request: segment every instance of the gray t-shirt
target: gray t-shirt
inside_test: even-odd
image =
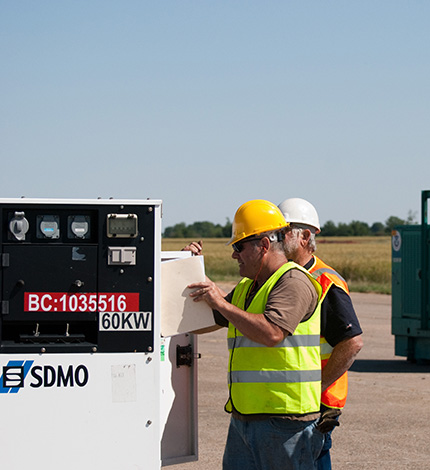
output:
[[[266,318],[290,334],[293,334],[299,323],[306,320],[311,316],[317,305],[318,297],[316,290],[306,274],[298,269],[291,269],[281,276],[269,294],[264,314]],[[218,312],[214,312],[216,323],[222,326],[228,326],[228,321]],[[258,290],[258,286],[254,285],[253,289],[249,293],[245,302],[245,308],[248,307]],[[234,289],[225,298],[229,303],[232,300]]]

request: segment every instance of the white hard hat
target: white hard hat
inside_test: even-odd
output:
[[[292,224],[301,224],[308,225],[317,229],[317,234],[321,231],[320,227],[319,218],[317,212],[315,208],[312,204],[305,200],[300,198],[289,198],[280,203],[278,207],[281,211],[285,217],[286,221]]]

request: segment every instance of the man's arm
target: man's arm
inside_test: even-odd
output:
[[[321,332],[329,344],[333,346],[332,354],[322,372],[322,390],[324,390],[334,382],[350,368],[363,345],[362,332],[358,318],[353,307],[351,297],[341,288],[334,285],[330,288],[323,302],[321,312],[322,325]]]
[[[218,311],[224,318],[230,322],[244,335],[256,342],[270,347],[278,344],[289,334],[293,334],[299,323],[310,316],[314,310],[317,303],[317,294],[307,275],[296,269],[291,269],[278,280],[268,296],[264,314],[258,315],[244,311],[231,304],[230,294],[225,298],[213,283],[209,282],[187,286],[198,289],[191,296],[198,300],[204,300],[210,305],[212,309]]]
[[[210,333],[218,330],[224,327],[220,326],[221,325],[214,325],[209,327],[208,327],[197,330],[191,331],[192,334],[199,334],[197,335],[203,334]]]
[[[326,365],[322,371],[322,392],[326,389],[349,369],[352,365],[357,355],[360,351],[363,345],[362,335],[358,335],[351,338],[346,339],[337,344],[333,349],[330,357]]]
[[[245,336],[252,340],[266,346],[274,346],[283,340],[287,333],[283,329],[267,319],[265,315],[259,315],[251,314],[231,304],[225,300],[219,288],[209,279],[205,282],[197,283],[189,285],[188,287],[196,290],[190,294],[194,301],[206,301],[211,308],[218,311],[230,322]]]

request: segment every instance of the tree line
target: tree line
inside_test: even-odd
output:
[[[417,223],[414,214],[410,212],[406,220],[395,216],[390,216],[384,223],[376,222],[371,225],[364,222],[354,220],[349,223],[339,223],[337,224],[330,220],[325,223],[321,228],[321,235],[326,237],[337,236],[379,236],[390,235],[395,226],[402,225],[412,225]],[[226,223],[223,225],[206,221],[202,222],[195,222],[189,225],[182,222],[170,227],[166,228],[163,233],[163,237],[168,238],[190,238],[194,239],[201,238],[227,238],[231,237],[232,229],[232,224],[228,217]]]

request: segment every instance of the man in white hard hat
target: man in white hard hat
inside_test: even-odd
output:
[[[242,279],[230,294],[226,295],[210,280],[189,285],[193,291],[190,295],[197,301],[206,301],[213,310],[219,326],[228,326],[229,369],[228,378],[229,397],[224,409],[232,415],[223,459],[223,470],[259,469],[257,470],[316,470],[316,459],[322,448],[324,438],[317,425],[320,414],[321,384],[320,335],[320,309],[321,287],[306,269],[286,259],[283,241],[287,224],[280,210],[269,201],[253,200],[242,205],[237,211],[233,222],[232,237],[229,243],[233,249],[232,258],[237,261]],[[196,253],[198,244],[190,244],[188,249]]]
[[[285,200],[278,206],[289,224],[284,245],[287,257],[304,267],[316,277],[323,289],[321,313],[321,347],[322,369],[322,393],[321,402],[322,420],[326,419],[328,429],[338,423],[332,419],[340,414],[347,397],[347,371],[353,363],[363,344],[361,328],[350,298],[347,283],[337,272],[314,255],[316,248],[315,235],[321,232],[318,214],[314,206],[306,200],[299,198],[291,198]],[[317,462],[319,470],[331,470],[330,450],[332,443],[330,429],[325,435],[325,443]]]

